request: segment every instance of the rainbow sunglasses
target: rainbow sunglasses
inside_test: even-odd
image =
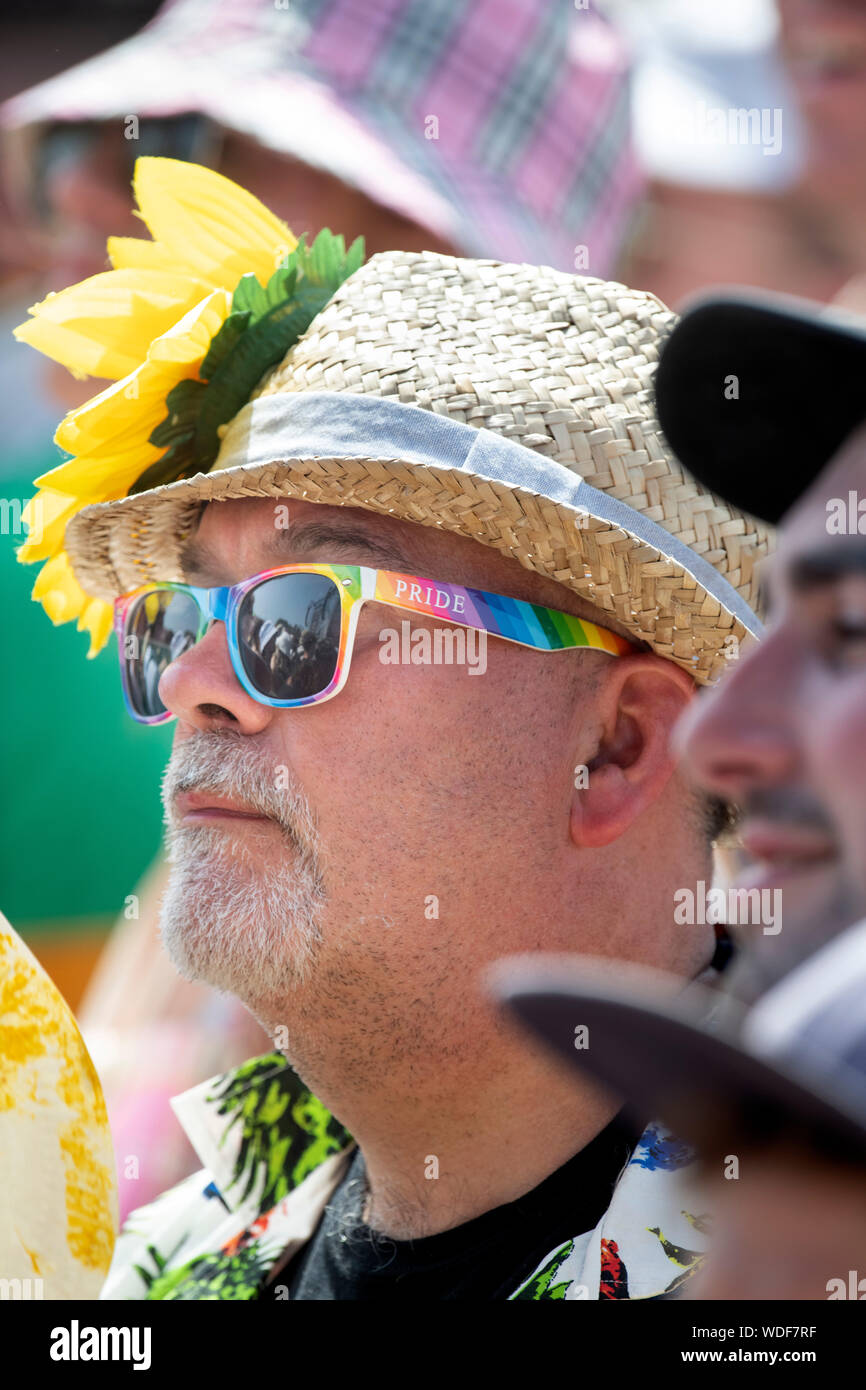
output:
[[[144,724],[159,724],[174,717],[157,694],[160,678],[169,665],[201,639],[212,621],[224,622],[233,671],[244,690],[257,702],[276,708],[298,708],[333,698],[346,684],[361,607],[369,601],[446,620],[449,625],[475,629],[542,652],[586,647],[617,656],[634,649],[634,644],[599,626],[562,612],[493,593],[357,565],[294,564],[263,572],[233,586],[205,588],[174,581],[141,587],[115,600],[115,622],[125,703],[133,719]]]

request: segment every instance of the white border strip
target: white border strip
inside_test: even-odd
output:
[[[261,397],[247,404],[230,423],[212,471],[266,464],[285,459],[393,459],[435,468],[452,468],[522,489],[614,525],[677,564],[754,636],[763,634],[763,626],[749,605],[709,562],[636,509],[587,484],[579,474],[533,450],[483,428],[478,428],[397,400],[344,392],[313,391],[280,393]]]

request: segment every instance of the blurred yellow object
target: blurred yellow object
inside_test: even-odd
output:
[[[70,1009],[40,964],[0,913],[0,1269],[5,1297],[59,1299],[97,1299],[112,1257],[118,1224],[115,1160],[101,1085]]]

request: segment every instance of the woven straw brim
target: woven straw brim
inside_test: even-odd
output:
[[[530,468],[518,485],[485,475],[483,468],[433,466],[380,447],[334,458],[323,448],[311,457],[300,439],[257,441],[251,428],[246,452],[232,444],[240,417],[232,421],[213,471],[153,491],[84,509],[66,528],[66,547],[83,588],[105,600],[154,580],[184,579],[179,554],[204,502],[256,497],[289,498],[372,510],[468,536],[565,585],[705,684],[728,668],[732,636],[747,642],[757,598],[756,565],[772,546],[772,530],[728,506],[685,474],[662,437],[654,412],[651,379],[661,343],[676,319],[654,296],[544,267],[467,260],[431,253],[388,252],[373,257],[342,286],[240,416],[274,396],[311,399],[318,392],[405,405],[472,428],[467,433],[519,444]],[[593,489],[632,514],[637,527],[590,514],[577,525],[575,507],[555,498],[557,489],[530,477],[534,458],[539,469]],[[652,545],[639,535],[643,519],[654,536]]]
[[[66,531],[78,578],[88,590],[107,600],[155,579],[184,579],[179,550],[196,525],[201,503],[246,498],[300,498],[310,502],[362,508],[468,536],[518,561],[526,568],[559,581],[618,620],[626,630],[690,671],[701,684],[714,680],[728,664],[723,649],[729,633],[746,642],[750,634],[680,566],[617,527],[589,516],[576,534],[573,511],[550,500],[494,480],[387,459],[286,460],[266,465],[246,465],[176,483],[154,493],[88,508]]]

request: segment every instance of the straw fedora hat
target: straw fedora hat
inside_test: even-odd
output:
[[[660,346],[676,319],[654,296],[613,283],[526,264],[458,258],[431,252],[379,253],[350,275],[237,415],[223,428],[220,449],[211,470],[111,502],[86,506],[66,525],[65,546],[77,578],[87,592],[105,600],[152,580],[184,579],[179,551],[205,503],[247,497],[298,498],[377,511],[472,537],[584,596],[633,635],[707,684],[724,670],[733,645],[761,631],[755,614],[756,564],[770,549],[772,530],[721,501],[684,472],[662,437],[654,412],[652,380]]]

